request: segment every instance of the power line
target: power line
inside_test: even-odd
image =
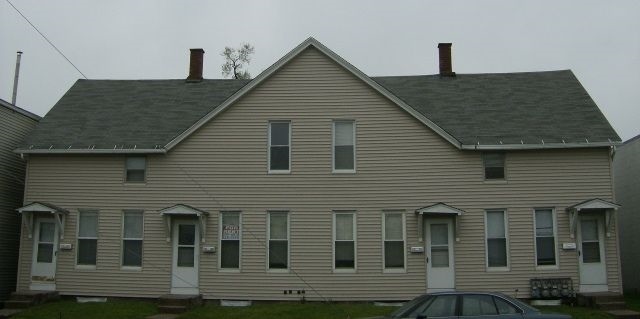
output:
[[[70,64],[86,79],[88,79],[86,75],[82,72],[80,71],[78,67],[69,60],[52,42],[28,19],[25,15],[21,13],[19,9],[12,4],[9,0],[4,0],[8,3],[14,8],[16,12],[26,20],[43,38]]]

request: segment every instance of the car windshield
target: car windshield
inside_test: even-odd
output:
[[[427,295],[423,295],[418,297],[417,297],[406,303],[398,309],[390,314],[389,317],[392,318],[400,318],[406,313],[408,313],[412,311],[419,306],[426,302],[431,296]]]

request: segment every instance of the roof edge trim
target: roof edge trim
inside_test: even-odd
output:
[[[461,143],[455,138],[443,129],[397,97],[354,66],[312,37],[311,36],[282,57],[239,90],[237,91],[221,104],[200,119],[186,130],[179,134],[163,147],[167,150],[170,150],[183,140],[226,109],[254,88],[264,81],[307,48],[313,46],[341,66],[397,105],[441,136],[457,148],[461,149]]]
[[[14,153],[23,154],[152,154],[164,154],[168,151],[163,148],[158,149],[18,149],[14,150]]]
[[[43,118],[33,113],[19,107],[1,99],[0,100],[0,105],[4,106],[9,109],[32,119],[36,121],[39,121]]]
[[[596,142],[592,143],[558,143],[536,144],[504,144],[490,145],[462,144],[461,147],[462,150],[480,150],[478,151],[487,150],[522,150],[545,149],[558,149],[581,148],[591,148],[608,147],[617,146],[623,144],[620,142]]]

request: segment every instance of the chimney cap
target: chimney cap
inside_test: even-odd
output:
[[[441,46],[446,46],[451,47],[452,45],[452,43],[439,43],[438,46],[439,49]]]
[[[204,50],[201,48],[191,48],[190,51],[197,51],[195,52],[199,51],[203,53],[204,53]]]

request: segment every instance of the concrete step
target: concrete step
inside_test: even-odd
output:
[[[157,307],[160,313],[164,313],[175,314],[183,313],[187,311],[188,310],[186,306],[170,306],[162,305]]]
[[[4,303],[6,309],[23,309],[28,308],[36,304],[35,303],[35,302],[31,300],[9,300]]]
[[[596,307],[599,309],[604,310],[622,310],[626,309],[626,303],[623,301],[613,301],[609,302],[602,302],[596,303]]]
[[[611,310],[606,312],[611,315],[616,319],[640,319],[640,313],[632,310],[628,310],[624,309],[626,310]]]

